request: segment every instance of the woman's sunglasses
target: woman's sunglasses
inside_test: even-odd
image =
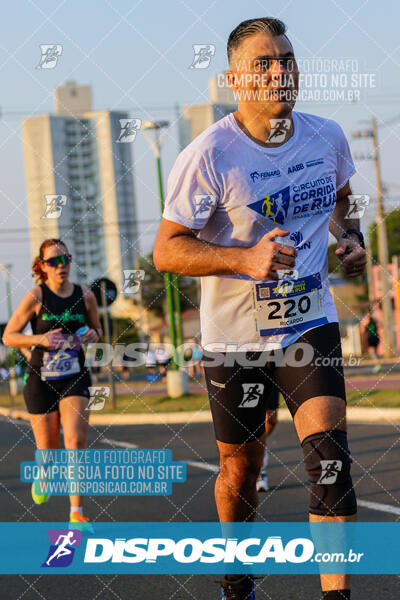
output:
[[[51,267],[56,267],[60,265],[65,266],[66,266],[71,262],[72,256],[69,254],[63,254],[47,259],[43,259],[42,258],[41,263],[45,263]]]

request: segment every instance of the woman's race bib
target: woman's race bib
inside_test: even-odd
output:
[[[78,357],[78,350],[57,350],[45,352],[43,358],[43,365],[41,368],[41,380],[58,380],[70,377],[80,372],[80,367]]]
[[[253,285],[253,298],[256,326],[260,336],[270,336],[298,332],[327,323],[328,323],[324,310],[323,293],[320,272],[312,275],[293,280],[289,279],[278,281],[270,281]]]

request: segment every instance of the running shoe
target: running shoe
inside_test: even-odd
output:
[[[47,502],[51,495],[47,494],[42,494],[36,493],[35,488],[35,480],[32,484],[31,488],[31,492],[32,498],[35,503],[39,505],[44,503]]]
[[[84,516],[78,512],[73,512],[70,516],[69,525],[69,529],[78,529],[83,532],[94,533],[93,525],[90,519]]]
[[[221,583],[221,600],[255,600],[255,596],[254,577],[251,575],[244,575],[236,580],[228,580],[224,578]]]
[[[262,469],[260,473],[259,477],[257,481],[256,486],[258,492],[264,492],[268,491],[269,488],[268,483],[268,477],[266,471],[267,470]]]

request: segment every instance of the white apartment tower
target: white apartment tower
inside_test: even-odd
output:
[[[88,284],[100,277],[109,277],[120,289],[124,269],[134,269],[135,251],[139,252],[133,177],[132,149],[130,143],[119,143],[120,129],[120,119],[130,118],[128,113],[108,110],[92,111],[90,86],[79,86],[74,82],[67,82],[65,86],[55,89],[55,114],[45,114],[23,120],[23,141],[31,250],[32,257],[36,256],[41,242],[47,238],[61,238],[66,242],[73,257],[71,278],[79,283]],[[48,201],[54,209],[48,209]]]
[[[237,107],[237,102],[233,93],[227,85],[224,72],[219,74],[209,79],[208,85],[209,95],[209,101],[205,103],[192,105],[185,105],[183,109],[183,114],[178,122],[180,146],[181,150],[208,127],[228,114],[235,111]]]

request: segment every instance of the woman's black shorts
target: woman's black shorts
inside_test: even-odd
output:
[[[272,386],[276,387],[283,396],[293,417],[301,404],[312,397],[321,396],[334,396],[346,400],[339,327],[337,323],[330,323],[305,332],[296,342],[278,353],[263,352],[219,353],[203,352],[203,363],[213,419],[216,439],[228,443],[246,443],[259,438],[265,432],[265,418]],[[219,361],[213,367],[211,361]]]
[[[40,367],[36,370],[28,366],[23,393],[28,412],[31,414],[44,414],[59,410],[59,401],[64,398],[71,396],[83,396],[89,398],[90,394],[88,389],[91,384],[90,372],[86,369],[80,373],[65,379],[49,381],[42,381],[40,375]]]

